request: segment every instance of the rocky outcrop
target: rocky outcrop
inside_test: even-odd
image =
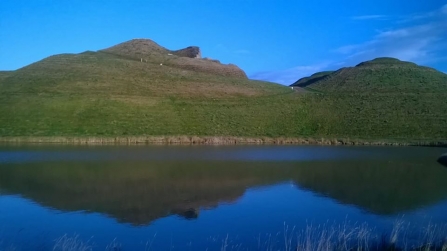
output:
[[[189,46],[189,47],[182,49],[174,51],[171,51],[171,54],[181,57],[196,58],[201,58],[201,52],[199,47],[195,46]]]

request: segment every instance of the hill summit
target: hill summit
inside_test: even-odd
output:
[[[420,66],[414,63],[402,61],[394,58],[383,57],[360,63],[354,67],[348,67],[342,68],[336,71],[330,71],[315,73],[314,75],[300,79],[291,85],[318,91],[327,92],[343,92],[347,93],[358,92],[410,92],[418,93],[425,92],[440,92],[447,91],[447,75],[434,69],[428,67]]]
[[[226,65],[221,63],[217,60],[210,60],[207,58],[202,58],[200,48],[196,46],[191,46],[177,50],[170,50],[161,46],[149,39],[134,39],[99,51],[131,59],[139,60],[142,62],[158,63],[173,67],[216,75],[247,78],[245,72],[235,65],[231,64]]]
[[[149,39],[133,39],[100,51],[123,56],[128,57],[140,58],[144,58],[156,56],[169,55],[175,55],[180,57],[197,58],[201,58],[201,52],[199,47],[195,46],[190,46],[186,48],[178,50],[169,50],[159,45],[153,41]]]

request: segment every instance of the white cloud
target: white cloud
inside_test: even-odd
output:
[[[396,28],[380,32],[369,41],[363,43],[344,46],[333,51],[347,56],[347,62],[353,64],[378,57],[394,57],[402,60],[411,61],[418,63],[424,63],[437,60],[439,56],[437,52],[447,45],[447,11],[447,4],[442,9],[434,12],[430,12],[419,16],[418,23],[407,23],[404,27],[396,29]]]
[[[247,55],[251,53],[249,50],[248,50],[244,48],[240,49],[234,49],[230,48],[224,44],[217,44],[215,47],[215,49],[224,53],[231,54],[240,55],[238,56]]]
[[[345,45],[347,46],[343,46],[336,49],[333,51],[335,52],[343,54],[349,54],[356,50],[361,46],[359,45]]]
[[[363,15],[361,16],[354,16],[350,18],[353,20],[386,20],[388,17],[384,15]]]
[[[395,21],[394,25],[400,25],[400,28],[391,28],[384,31],[380,31],[368,41],[358,44],[345,45],[332,51],[335,52],[332,59],[318,64],[303,66],[299,66],[283,70],[257,73],[250,76],[253,79],[265,80],[287,85],[292,84],[302,77],[309,76],[317,72],[328,70],[332,70],[347,66],[353,66],[361,62],[373,59],[379,57],[393,57],[401,60],[414,62],[420,64],[425,64],[435,62],[447,62],[447,5],[444,5],[441,9],[404,18],[399,21]],[[363,20],[382,18],[379,15],[353,17],[352,19]],[[404,23],[400,22],[405,19]]]

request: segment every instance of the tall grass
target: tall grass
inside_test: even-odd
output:
[[[259,236],[256,247],[249,247],[243,243],[237,243],[230,238],[229,235],[224,236],[220,242],[220,246],[207,249],[224,251],[235,250],[290,251],[447,251],[447,225],[438,225],[430,223],[424,228],[413,227],[410,223],[398,219],[389,233],[382,233],[365,223],[356,223],[344,222],[340,224],[330,223],[317,225],[309,224],[303,229],[298,229],[284,224],[283,233],[269,234],[263,237]],[[77,235],[63,235],[55,240],[54,246],[48,250],[57,251],[90,251],[97,250],[116,251],[129,250],[115,239],[104,248],[96,248],[91,238],[85,242]],[[155,237],[142,248],[143,251],[160,250],[152,246]],[[0,251],[22,251],[12,246],[3,247],[0,241]],[[174,246],[171,244],[166,245],[167,248],[162,250],[172,250]]]
[[[15,144],[63,144],[86,145],[108,145],[112,144],[119,145],[132,145],[149,144],[154,145],[158,144],[175,145],[179,144],[188,145],[235,145],[239,144],[246,145],[260,145],[264,144],[283,145],[291,144],[300,145],[357,145],[380,146],[447,146],[447,140],[433,140],[389,139],[380,140],[378,139],[345,138],[317,137],[248,137],[226,136],[139,136],[117,137],[75,137],[53,136],[44,136],[40,137],[0,137],[0,143]]]
[[[351,225],[346,223],[342,224],[326,225],[308,225],[303,231],[296,233],[296,246],[291,247],[290,245],[293,241],[292,234],[288,233],[289,239],[286,238],[285,250],[290,251],[294,250],[299,251],[351,251],[355,250],[360,251],[366,250],[375,251],[434,251],[438,250],[447,251],[447,230],[446,226],[441,226],[430,223],[425,229],[412,228],[410,224],[398,219],[389,234],[383,233],[379,233],[373,228],[364,223]]]
[[[52,250],[55,251],[92,251],[93,247],[91,243],[91,240],[85,241],[81,240],[78,235],[71,236],[67,235],[64,235],[55,240],[55,243]]]

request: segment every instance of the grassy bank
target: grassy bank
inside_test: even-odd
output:
[[[0,95],[0,137],[61,137],[124,138],[136,136],[151,137],[162,135],[167,137],[181,135],[205,137],[224,136],[251,138],[293,138],[364,139],[368,141],[415,141],[431,142],[447,140],[447,101],[447,93],[410,95],[391,94],[334,94],[296,93],[292,92],[268,96],[221,98],[193,97],[187,98],[173,97],[169,98],[131,95],[92,95],[44,94],[38,95],[27,93]]]
[[[349,139],[329,138],[304,138],[282,137],[275,138],[269,137],[242,137],[220,136],[147,136],[134,137],[132,136],[126,137],[64,137],[50,136],[48,137],[0,137],[0,143],[27,144],[75,144],[98,145],[116,144],[123,145],[165,144],[166,145],[173,144],[196,145],[246,145],[250,144],[261,145],[339,145],[388,146],[447,146],[447,140],[443,141],[429,140],[408,140],[402,139],[390,140],[392,139],[382,140]]]

